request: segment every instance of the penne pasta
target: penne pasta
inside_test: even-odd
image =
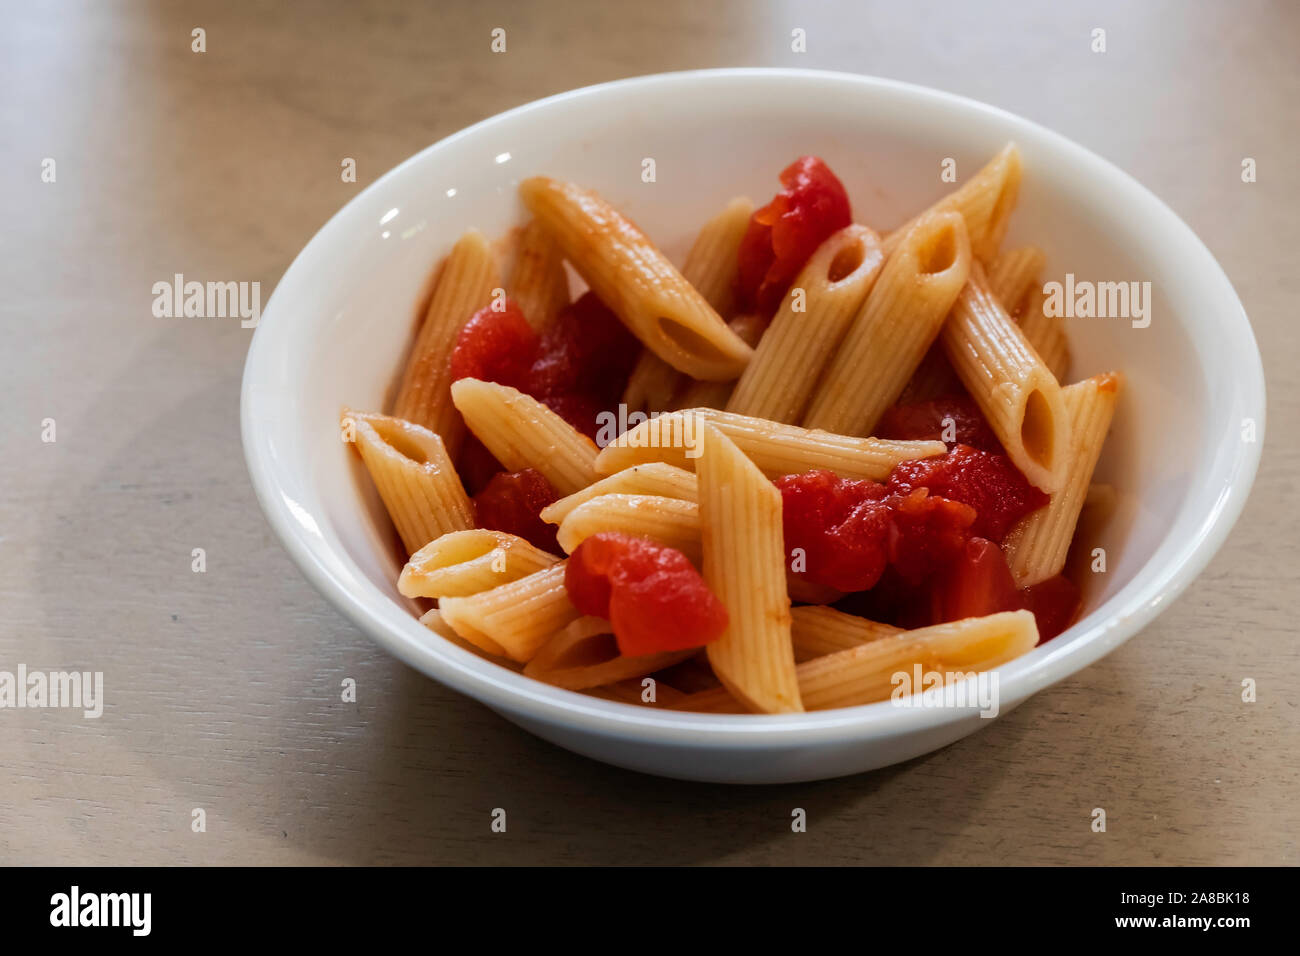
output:
[[[684,695],[721,686],[708,661],[707,654],[702,647],[695,656],[662,672],[659,676]]]
[[[806,263],[757,346],[755,354],[738,381],[725,407],[729,411],[790,424],[798,424],[823,374],[880,273],[883,258],[878,237],[872,230],[852,224],[826,239]]]
[[[698,235],[683,264],[682,275],[721,316],[728,317],[735,311],[735,289],[738,272],[738,252],[754,209],[753,202],[746,197],[736,197],[731,200],[723,210],[705,224]]]
[[[701,562],[701,528],[699,506],[694,502],[650,495],[605,494],[575,507],[560,523],[557,538],[564,551],[570,554],[588,537],[601,532],[616,532],[650,539],[682,551],[698,569]]]
[[[808,580],[804,575],[787,570],[787,590],[792,601],[804,604],[821,605],[832,604],[844,597],[845,593],[829,586]]]
[[[734,291],[738,268],[738,250],[753,211],[753,203],[747,198],[737,197],[702,228],[683,264],[682,275],[723,318],[729,317],[734,309]],[[687,378],[648,348],[641,355],[629,378],[622,398],[629,412],[655,412],[667,410],[673,397]]]
[[[442,534],[412,555],[398,578],[398,590],[404,596],[433,598],[458,597],[474,594],[520,578],[557,563],[559,558],[537,548],[524,539],[504,532],[475,528]]]
[[[1029,294],[1037,285],[1037,279],[1045,264],[1045,254],[1035,246],[1026,246],[1002,252],[987,270],[988,286],[1009,315],[1016,316],[1020,314]]]
[[[886,255],[890,254],[918,219],[935,210],[955,210],[964,217],[972,255],[981,262],[990,263],[996,256],[1017,200],[1021,178],[1021,158],[1015,143],[1009,143],[967,183],[937,202],[912,220],[885,236],[883,244]]]
[[[643,349],[630,375],[622,397],[622,402],[630,414],[635,412],[650,413],[660,412],[668,409],[673,397],[688,378],[649,349]]]
[[[703,452],[698,463],[700,520],[703,528],[703,576],[728,611],[730,622],[722,635],[707,646],[708,659],[722,684],[751,710],[764,713],[802,712],[791,641],[790,603],[786,588],[780,493],[731,440],[713,426],[703,426]]]
[[[597,454],[596,445],[543,403],[511,387],[464,377],[451,386],[452,399],[473,433],[508,471],[532,468],[540,472],[560,495],[570,495],[597,480],[594,464]]]
[[[1071,425],[1072,440],[1065,481],[1046,506],[1026,516],[1008,533],[1003,545],[1012,574],[1019,586],[1027,587],[1059,574],[1064,568],[1079,516],[1087,497],[1092,476],[1110,426],[1122,381],[1118,372],[1087,379],[1063,389],[1063,400]]]
[[[853,320],[822,379],[803,419],[804,426],[845,434],[868,435],[886,409],[896,401],[937,336],[971,269],[971,253],[962,216],[944,209],[921,216],[890,255],[860,314]]]
[[[919,693],[948,687],[938,705],[965,699],[966,677],[999,666],[1061,632],[1096,595],[1098,525],[1120,500],[1115,488],[1090,484],[1115,411],[1122,376],[1109,372],[1062,389],[1071,356],[1062,318],[1046,315],[1040,278],[1047,256],[1033,244],[1001,249],[1021,185],[1021,154],[1010,143],[973,176],[885,237],[854,221],[849,191],[821,158],[805,154],[781,171],[781,189],[757,217],[749,199],[735,198],[703,226],[678,272],[640,228],[592,191],[537,175],[518,186],[530,218],[492,243],[466,231],[424,285],[427,304],[396,392],[397,417],[343,410],[343,422],[409,555],[396,582],[399,594],[418,604],[427,631],[530,678],[605,700],[703,713],[782,714],[864,704]],[[985,450],[906,474],[910,497],[881,486],[901,463],[947,455],[945,441],[876,438],[940,434]],[[906,630],[898,628],[1010,603],[1034,608]],[[510,300],[530,323],[486,312],[468,329],[474,311]],[[600,447],[553,409],[600,423]],[[494,472],[526,469],[546,481],[491,481]],[[1035,589],[1009,602],[1002,559],[1018,587]],[[616,318],[641,344],[606,338]],[[570,306],[573,272],[593,294]],[[482,495],[468,498],[455,464]],[[1048,496],[1025,496],[1020,474]],[[590,715],[618,713],[590,698]],[[979,528],[979,540],[941,561]],[[872,621],[839,610],[871,607]],[[622,396],[617,412],[597,412]]]
[[[888,624],[880,623],[823,606],[805,606],[792,608],[792,641],[796,662],[800,663],[867,643],[903,633],[902,629]]]
[[[463,424],[450,399],[450,356],[460,331],[474,312],[488,304],[494,289],[500,286],[495,259],[488,243],[480,233],[470,229],[453,247],[442,268],[405,369],[392,415],[427,428],[441,436],[449,456],[456,457],[463,435]]]
[[[570,300],[569,282],[562,253],[554,239],[538,220],[533,218],[521,232],[515,254],[513,267],[506,288],[508,296],[518,305],[531,326],[540,330],[550,324]]]
[[[397,418],[371,413],[361,413],[345,408],[340,421],[346,435],[350,435],[408,553],[413,554],[430,541],[446,533],[472,528],[474,523],[471,503],[439,436],[425,428]]]
[[[594,193],[545,177],[533,177],[520,183],[521,196],[530,210],[553,235],[567,257],[591,288],[646,346],[675,368],[696,378],[720,381],[735,379],[750,359],[753,351],[729,328],[716,311],[634,224]]]
[[[631,467],[599,480],[583,489],[550,504],[539,513],[543,521],[558,525],[577,507],[599,496],[613,494],[659,496],[693,502],[697,501],[697,478],[692,472],[659,461]]]
[[[1047,315],[1043,307],[1046,298],[1041,290],[1034,290],[1028,297],[1019,320],[1019,325],[1026,339],[1059,381],[1063,381],[1068,373],[1070,359],[1068,341],[1064,328],[1064,319],[1059,316]]]
[[[522,665],[507,658],[491,654],[479,647],[463,639],[443,619],[438,609],[431,609],[419,618],[419,622],[441,638],[488,661],[517,672],[523,671]]]
[[[565,588],[565,563],[561,562],[522,578],[470,596],[444,598],[439,603],[441,618],[463,639],[489,653],[526,664],[551,636],[580,616],[569,600]]]
[[[683,375],[681,385],[667,408],[674,410],[697,407],[721,409],[725,408],[734,390],[735,384],[731,382],[717,382],[691,379]],[[757,346],[765,333],[767,322],[762,316],[755,314],[745,314],[732,319],[727,325],[749,346]]]
[[[686,469],[693,469],[699,456],[700,432],[705,423],[714,426],[741,449],[769,479],[824,467],[846,478],[866,478],[883,481],[900,461],[940,456],[947,450],[941,441],[897,441],[839,435],[711,409],[696,408],[662,415],[637,425],[606,446],[596,458],[596,471],[605,475],[647,462],[661,461]]]
[[[560,630],[546,642],[524,668],[523,675],[570,690],[584,690],[644,676],[678,663],[698,653],[698,648],[629,657],[621,656],[609,622],[601,618],[587,616],[577,619]]]
[[[1050,494],[1062,486],[1069,460],[1070,427],[1056,378],[1027,340],[1023,332],[990,293],[981,268],[976,263],[939,337],[950,362],[1013,462],[1031,483]]]
[[[858,645],[800,663],[796,671],[800,694],[807,711],[856,706],[891,699],[900,683],[899,674],[910,679],[918,665],[924,673],[942,675],[945,684],[969,675],[992,670],[1033,649],[1039,638],[1033,613],[1023,610],[967,619],[875,638]],[[697,712],[722,713],[737,712],[737,704],[726,691],[715,689],[688,695],[677,704],[681,709]]]
[[[918,664],[922,671],[950,676],[989,671],[1029,651],[1038,643],[1038,633],[1033,613],[1017,610],[941,624],[884,637],[803,663],[799,670],[799,686],[809,710],[860,705],[891,698],[897,684],[895,674],[911,674]]]

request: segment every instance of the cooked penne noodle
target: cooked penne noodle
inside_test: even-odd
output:
[[[508,471],[533,468],[543,475],[560,495],[570,495],[597,480],[594,464],[597,454],[596,445],[543,403],[511,387],[464,377],[450,387],[454,403],[472,432]]]
[[[735,287],[739,268],[738,253],[741,242],[748,228],[755,205],[746,197],[736,197],[731,200],[724,209],[705,224],[698,235],[683,264],[682,275],[721,316],[729,317],[735,308]]]
[[[1020,154],[1014,143],[1009,143],[968,182],[907,223],[887,235],[882,243],[888,256],[919,218],[937,209],[951,209],[960,213],[965,221],[972,254],[981,262],[989,263],[995,258],[1017,200],[1022,171]]]
[[[738,250],[753,211],[753,203],[745,197],[736,197],[702,228],[683,264],[682,275],[723,318],[729,317],[734,309],[734,291],[738,268]],[[641,355],[629,378],[622,398],[629,411],[654,412],[667,410],[673,397],[680,389],[686,377],[648,348]]]
[[[1063,388],[1063,400],[1071,425],[1072,440],[1065,482],[1045,507],[1026,516],[1008,534],[1002,545],[1013,576],[1021,587],[1032,586],[1063,571],[1078,520],[1088,493],[1093,472],[1109,429],[1122,381],[1120,374],[1111,372]]]
[[[806,604],[819,605],[832,604],[845,596],[845,592],[840,591],[831,587],[811,581],[801,575],[787,570],[787,589],[792,601]]]
[[[650,413],[663,411],[668,409],[674,396],[688,378],[670,365],[649,349],[643,349],[630,375],[622,397],[622,402],[630,413],[637,412]]]
[[[397,418],[371,413],[361,413],[344,408],[341,418],[342,428],[350,434],[408,553],[413,554],[434,539],[446,533],[472,528],[474,523],[471,503],[439,436],[420,426]]]
[[[558,562],[560,558],[537,548],[522,538],[504,532],[475,528],[443,534],[413,554],[398,578],[398,591],[406,597],[438,598],[468,596],[521,578]]]
[[[569,555],[588,537],[601,532],[616,532],[650,539],[682,551],[698,569],[701,561],[701,529],[699,507],[695,502],[650,495],[604,494],[577,506],[560,523],[557,535],[560,545]]]
[[[569,282],[561,250],[553,237],[538,220],[532,219],[519,236],[510,278],[506,286],[508,296],[518,305],[531,326],[536,329],[542,329],[549,325],[570,300]]]
[[[701,647],[697,654],[683,662],[666,669],[659,676],[684,695],[721,686],[707,658],[707,653]]]
[[[897,684],[895,675],[905,674],[910,678],[917,664],[924,673],[944,674],[946,684],[956,677],[991,670],[1033,649],[1039,639],[1034,615],[1028,611],[1015,611],[941,624],[884,637],[800,664],[798,678],[807,709],[823,709],[852,706],[890,699]]]
[[[526,664],[553,634],[580,616],[569,600],[565,587],[565,563],[561,562],[517,580],[470,596],[445,598],[439,601],[440,616],[463,639],[489,653]]]
[[[669,405],[670,411],[698,407],[721,409],[725,408],[735,388],[735,382],[717,382],[691,379],[682,375],[682,385],[675,394]],[[748,345],[757,347],[768,326],[762,315],[746,314],[734,318],[728,322],[729,327]]]
[[[524,668],[525,676],[571,690],[583,690],[647,675],[696,655],[698,648],[629,657],[621,656],[609,621],[595,617],[582,617],[565,626],[546,642]]]
[[[697,501],[697,479],[693,472],[660,462],[652,462],[634,466],[602,479],[577,492],[550,504],[539,513],[542,520],[557,525],[575,508],[599,496],[611,494],[638,495],[653,495],[693,502]]]
[[[567,258],[592,289],[645,345],[675,368],[696,378],[720,381],[736,379],[752,356],[752,350],[729,329],[717,312],[633,223],[598,196],[573,184],[535,176],[520,183],[520,193],[527,207],[552,232]]]
[[[1061,488],[1069,461],[1070,426],[1056,378],[988,289],[982,270],[976,263],[939,337],[950,362],[1013,462],[1033,484],[1050,494]]]
[[[484,659],[517,672],[522,671],[523,665],[508,658],[492,654],[460,637],[443,619],[438,609],[431,609],[419,618],[419,622],[441,638]]]
[[[817,388],[802,422],[805,426],[850,435],[868,435],[886,409],[896,401],[938,335],[945,318],[966,281],[971,267],[971,254],[963,218],[951,209],[922,215],[890,255],[860,314],[853,320]]]
[[[470,230],[454,245],[443,266],[405,369],[392,415],[429,428],[441,437],[449,455],[455,457],[463,437],[463,424],[451,401],[449,390],[451,383],[450,356],[460,331],[473,313],[489,303],[494,289],[500,286],[496,263],[489,244],[479,232]]]
[[[805,606],[792,608],[792,640],[795,658],[798,663],[852,648],[873,641],[903,633],[901,628],[873,621],[823,606]]]
[[[1037,284],[1037,279],[1045,264],[1045,254],[1035,246],[1027,246],[1005,251],[999,255],[987,271],[988,286],[1010,316],[1019,315],[1027,297]]]
[[[809,259],[791,287],[726,404],[728,411],[797,425],[851,323],[880,274],[883,259],[878,236],[865,226],[851,225],[828,237]]]
[[[1035,290],[1029,296],[1019,320],[1019,325],[1026,338],[1059,382],[1067,376],[1070,360],[1069,346],[1062,317],[1049,315],[1044,311],[1045,296],[1041,290]]]
[[[716,410],[697,408],[661,415],[636,426],[605,447],[596,459],[596,470],[605,475],[645,462],[660,461],[693,470],[700,454],[699,437],[702,426],[707,423],[717,428],[741,449],[769,479],[824,467],[846,478],[866,478],[883,481],[900,461],[941,456],[947,449],[940,441],[897,441],[839,435]]]
[[[796,673],[803,704],[807,711],[856,706],[890,699],[899,683],[899,674],[910,679],[918,665],[925,674],[941,674],[945,685],[968,675],[992,670],[1033,649],[1039,638],[1033,613],[1022,610],[957,621],[880,637],[799,664]],[[721,688],[688,695],[677,704],[681,709],[697,712],[723,713],[736,712],[736,704]]]
[[[722,684],[751,710],[764,713],[802,712],[791,641],[790,602],[786,589],[781,494],[732,441],[712,425],[703,426],[703,449],[698,465],[700,518],[703,529],[703,576],[729,613],[729,625],[722,635],[707,646],[708,658]]]

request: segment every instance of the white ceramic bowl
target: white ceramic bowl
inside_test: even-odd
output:
[[[1047,277],[1150,281],[1153,321],[1143,330],[1122,319],[1070,320],[1074,378],[1118,367],[1129,379],[1099,476],[1120,490],[1120,506],[1106,537],[1109,569],[1089,586],[1085,615],[1071,630],[1000,669],[1001,712],[1095,661],[1141,629],[1194,579],[1222,543],[1247,498],[1263,441],[1265,406],[1262,368],[1247,317],[1223,271],[1194,233],[1144,187],[1110,164],[1059,135],[1002,111],[945,93],[865,76],[786,70],[722,70],[649,76],[569,92],[493,117],[421,151],[359,194],[321,229],[286,272],[265,310],[249,351],[242,388],[242,440],[256,493],[271,524],[308,579],[351,620],[400,659],[559,746],[620,766],[686,779],[754,783],[819,779],[877,768],[932,751],[979,729],[983,720],[971,710],[900,708],[887,703],[791,716],[694,715],[607,702],[534,682],[443,641],[420,625],[393,585],[399,570],[377,498],[336,427],[340,405],[379,409],[403,351],[432,264],[468,226],[496,236],[523,219],[515,188],[521,178],[541,173],[592,186],[627,212],[672,255],[681,255],[695,229],[732,195],[771,196],[779,170],[801,153],[822,155],[848,186],[857,220],[889,229],[949,188],[938,179],[943,158],[955,158],[959,177],[968,176],[1009,139],[1021,148],[1026,175],[1008,243],[1032,241],[1048,251]],[[656,182],[641,181],[644,158],[655,159]],[[1255,442],[1242,440],[1245,420],[1255,421]]]

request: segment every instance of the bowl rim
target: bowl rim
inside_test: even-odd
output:
[[[569,90],[498,113],[439,140],[402,161],[355,195],[312,236],[284,273],[266,305],[247,352],[241,390],[241,436],[246,462],[258,502],[284,548],[310,583],[348,619],[394,656],[442,683],[512,717],[529,718],[597,735],[669,745],[752,747],[892,737],[936,728],[972,717],[970,709],[891,706],[888,701],[831,710],[783,715],[720,715],[661,710],[602,699],[553,687],[492,663],[446,641],[429,641],[418,621],[394,603],[410,621],[399,627],[336,576],[323,556],[336,551],[319,536],[311,537],[281,494],[274,455],[259,425],[273,372],[271,356],[277,324],[263,321],[278,312],[280,293],[343,228],[345,219],[379,190],[431,154],[465,138],[534,111],[589,97],[653,86],[722,81],[792,81],[852,85],[996,118],[1071,154],[1143,207],[1138,212],[1163,217],[1200,255],[1197,283],[1222,284],[1238,307],[1220,318],[1238,346],[1238,363],[1232,381],[1234,399],[1257,424],[1256,442],[1236,442],[1240,450],[1202,481],[1223,485],[1214,507],[1141,588],[1127,598],[1123,609],[1072,634],[1087,617],[1052,642],[998,668],[1002,712],[1101,658],[1142,629],[1187,588],[1219,550],[1244,507],[1256,475],[1264,443],[1266,407],[1263,367],[1249,320],[1228,277],[1200,238],[1177,214],[1128,173],[1067,137],[1008,111],[960,95],[897,80],[852,73],[808,69],[743,67],[647,74]]]

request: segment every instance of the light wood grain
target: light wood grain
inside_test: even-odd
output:
[[[1289,3],[928,4],[570,0],[562,13],[510,2],[268,4],[210,0],[184,4],[11,4],[0,30],[0,208],[5,211],[0,358],[0,667],[103,669],[108,705],[97,722],[66,711],[0,711],[0,863],[929,863],[1297,863],[1300,646],[1296,643],[1300,452],[1289,431],[1300,410],[1296,208],[1297,5]],[[253,499],[238,442],[238,388],[249,335],[236,321],[153,319],[150,284],[174,273],[261,281],[266,294],[313,231],[360,189],[412,152],[474,121],[545,94],[631,74],[725,65],[781,65],[871,72],[961,92],[1040,121],[1089,146],[1148,184],[1208,242],[1251,313],[1269,378],[1271,436],[1252,500],[1225,548],[1187,594],[1132,642],[968,739],[909,764],[842,781],[734,790],[659,780],[603,766],[545,744],[388,657],[326,605],[280,550]],[[508,54],[489,54],[489,30],[507,28]],[[1089,31],[1107,28],[1109,53],[1089,53]],[[1259,182],[1239,182],[1242,156],[1258,159]],[[357,158],[358,183],[339,182],[343,156]],[[791,808],[807,809],[808,833],[790,833]],[[1258,679],[1259,702],[1241,703],[1240,680]],[[40,183],[42,158],[57,159],[58,183]],[[207,54],[190,52],[192,27],[207,29]],[[808,53],[789,52],[792,28],[807,30]],[[489,832],[494,807],[508,810],[508,833]],[[1090,812],[1107,809],[1108,833],[1090,832]],[[358,703],[339,701],[343,678],[357,680]],[[193,807],[207,810],[207,833],[190,832]],[[206,548],[207,573],[191,572],[193,547]],[[57,443],[39,440],[45,417],[57,419]]]

